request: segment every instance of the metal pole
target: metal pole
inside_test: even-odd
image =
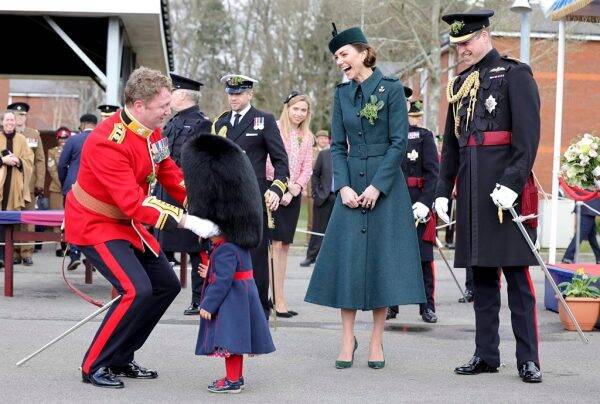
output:
[[[575,250],[574,261],[575,263],[579,262],[580,247],[581,239],[580,229],[581,225],[581,203],[580,201],[576,201],[576,218],[575,241]]]
[[[530,20],[531,12],[525,12],[521,13],[520,22],[521,31],[520,46],[520,59],[523,63],[530,64]]]
[[[549,259],[549,264],[554,264],[556,260],[557,230],[558,226],[558,193],[559,185],[558,180],[560,164],[562,120],[563,108],[564,65],[565,51],[565,21],[560,19],[559,25],[558,56],[556,86],[555,121],[554,134],[552,181],[552,196],[550,228]]]
[[[119,89],[122,52],[122,42],[120,28],[120,21],[118,17],[110,17],[109,21],[107,37],[106,70],[106,103],[112,105],[119,105]]]
[[[507,210],[509,210],[513,218],[513,220],[521,232],[535,257],[543,271],[546,278],[552,287],[560,304],[562,305],[571,321],[573,322],[582,341],[586,344],[590,342],[581,329],[579,324],[573,314],[570,308],[567,304],[562,294],[551,275],[539,252],[533,243],[529,235],[524,227],[523,223],[528,217],[518,216],[513,206]]]
[[[49,347],[65,337],[98,315],[106,310],[114,303],[122,297],[119,295],[101,307],[69,329],[30,355],[17,362],[16,365],[19,366],[31,359]]]

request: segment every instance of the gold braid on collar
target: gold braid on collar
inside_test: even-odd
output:
[[[454,84],[459,76],[454,77],[453,79],[449,80],[447,87],[447,101],[452,104],[454,120],[454,131],[457,138],[459,134],[460,118],[458,114],[463,99],[467,96],[470,98],[467,110],[467,118],[465,124],[465,130],[468,126],[469,122],[473,120],[475,106],[477,99],[477,92],[480,86],[479,71],[475,70],[469,74],[457,92],[453,93]]]

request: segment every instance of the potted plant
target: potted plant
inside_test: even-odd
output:
[[[593,285],[598,282],[599,277],[589,277],[583,270],[583,268],[579,268],[574,274],[570,282],[561,282],[558,286],[569,307],[577,320],[582,330],[587,331],[593,330],[600,313],[600,289]],[[575,325],[571,322],[562,305],[563,304],[559,304],[559,315],[564,328],[572,331],[576,330]]]

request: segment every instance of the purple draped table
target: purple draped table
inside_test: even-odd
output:
[[[51,241],[59,242],[63,241],[61,233],[22,231],[16,231],[14,227],[21,224],[43,225],[50,227],[61,227],[64,216],[64,210],[47,210],[43,211],[0,211],[0,225],[3,225],[5,229],[5,238],[4,261],[5,269],[4,296],[13,297],[13,260],[14,242],[20,242]],[[92,284],[92,270],[90,265],[86,262],[85,269],[85,283]]]

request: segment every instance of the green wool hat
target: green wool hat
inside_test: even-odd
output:
[[[332,23],[333,29],[332,34],[333,38],[329,41],[329,49],[333,55],[337,50],[346,45],[356,43],[368,44],[367,39],[360,27],[356,27],[350,28],[338,33],[337,29],[334,23]]]

